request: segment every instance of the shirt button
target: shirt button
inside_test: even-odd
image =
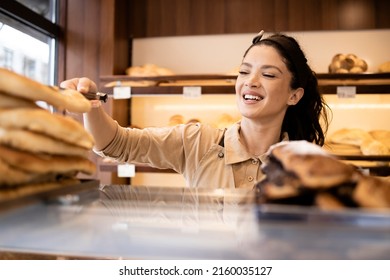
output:
[[[219,152],[218,155],[219,158],[223,158],[224,157],[224,153],[223,152]]]
[[[258,164],[258,160],[256,159],[252,159],[252,164],[254,165]]]
[[[249,177],[247,178],[249,182],[251,182],[255,179],[251,176],[247,176]]]

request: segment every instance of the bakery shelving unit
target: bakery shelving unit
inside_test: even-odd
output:
[[[154,82],[155,86],[131,86],[132,95],[149,95],[182,94],[184,86],[202,86],[202,94],[218,94],[235,93],[234,88],[234,81],[237,77],[233,75],[221,75],[217,74],[207,75],[199,74],[201,75],[178,75],[150,77],[132,77],[125,75],[103,76],[100,79],[100,85],[104,87],[107,83],[117,84],[119,86],[128,82],[136,82],[147,81]],[[372,73],[350,74],[338,74],[318,73],[317,76],[319,83],[320,91],[324,94],[332,94],[337,93],[337,87],[344,86],[356,86],[356,93],[368,94],[372,93],[379,94],[386,94],[390,93],[390,72],[386,73]],[[107,93],[112,94],[113,87],[105,87]],[[187,82],[187,85],[182,85],[183,80]],[[208,80],[212,83],[207,83]]]
[[[336,94],[342,100],[346,100],[344,106],[352,105],[347,101],[354,100],[354,97],[364,97],[368,100],[375,100],[379,103],[383,102],[385,104],[368,104],[368,107],[373,106],[370,110],[371,115],[365,115],[358,116],[368,124],[370,119],[376,118],[376,123],[386,123],[386,129],[390,131],[390,118],[388,113],[384,116],[380,114],[384,111],[389,112],[390,104],[390,73],[386,73],[336,74],[330,74],[326,73],[317,75],[321,92],[326,96],[331,97],[327,100],[334,100]],[[369,171],[370,175],[385,176],[390,176],[390,155],[343,155],[336,155],[342,160],[356,165],[362,169]],[[353,121],[350,117],[347,123],[352,127],[361,125],[358,120]],[[366,106],[366,104],[356,104],[356,107]],[[376,112],[374,108],[378,106],[382,108]],[[377,124],[371,121],[370,125],[374,126]],[[344,91],[345,87],[349,90]]]
[[[110,84],[121,86],[127,86],[126,83],[130,84],[132,96],[143,95],[161,95],[182,94],[185,87],[196,86],[202,86],[202,94],[227,94],[234,93],[234,81],[237,77],[233,75],[220,75],[216,74],[212,75],[206,75],[200,74],[198,75],[176,75],[166,76],[144,77],[131,77],[126,75],[104,76],[100,78],[101,87]],[[131,81],[135,84],[138,82],[151,82],[154,86],[138,86],[140,85],[131,86]],[[112,94],[114,87],[110,86],[111,87],[104,87],[107,93]]]
[[[182,95],[186,87],[201,87],[201,95],[235,94],[234,82],[237,76],[231,75],[209,74],[199,74],[195,75],[181,75],[146,77],[132,77],[125,75],[102,76],[100,79],[100,87],[102,91],[107,92],[112,98],[114,87],[131,87],[131,97],[144,96],[151,96],[160,97],[178,95]],[[356,95],[362,94],[385,95],[390,94],[390,73],[376,73],[344,74],[317,73],[319,87],[321,92],[326,95],[334,95],[345,94],[340,89],[349,88]],[[357,160],[380,161],[380,166],[370,168],[375,172],[382,176],[390,176],[389,157],[384,156],[380,157],[368,157],[352,155],[342,155],[340,158],[344,160],[353,161]],[[137,172],[147,172],[170,173],[175,172],[170,170],[161,170],[152,168],[145,166],[137,166]],[[100,170],[112,172],[116,172],[116,164],[108,164],[104,163],[100,166]],[[115,108],[115,110],[131,110],[131,100],[123,106],[128,106],[130,109],[126,108]],[[150,85],[139,85],[143,82],[146,82]]]
[[[354,74],[350,73],[340,74],[335,74],[321,73],[317,74],[319,85],[320,91],[324,94],[333,94],[337,93],[337,88],[344,86],[351,86],[356,87],[356,94],[390,94],[390,72],[387,73],[366,73]]]

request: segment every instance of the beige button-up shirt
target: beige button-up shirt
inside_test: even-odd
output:
[[[240,140],[240,121],[226,130],[215,128],[201,123],[181,125],[170,127],[137,129],[118,127],[116,135],[110,144],[101,151],[96,152],[101,155],[110,157],[122,162],[147,164],[153,167],[163,169],[172,169],[183,175],[189,187],[216,188],[253,188],[254,184],[264,176],[260,168],[264,155],[256,157],[248,153]]]

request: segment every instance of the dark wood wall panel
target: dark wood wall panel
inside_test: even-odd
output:
[[[390,26],[390,1],[386,0],[379,0],[375,1],[375,10],[378,11],[384,11],[376,14],[375,21],[376,19],[375,25],[381,27],[385,27],[389,28]]]
[[[350,30],[359,29],[371,29],[375,28],[375,18],[376,14],[375,7],[375,1],[369,0],[344,0],[338,2],[338,26],[342,29]]]
[[[222,33],[244,33],[240,30],[247,30],[246,32],[252,33],[256,33],[262,29],[268,30],[274,27],[274,1],[260,0],[246,0],[244,1],[234,0],[232,1],[224,1],[226,6],[225,21],[225,28]]]
[[[390,28],[389,1],[385,0],[143,0],[129,0],[128,14],[132,18],[129,22],[129,32],[134,37],[148,37],[190,35],[225,34],[234,33],[253,33],[263,29],[267,31],[296,31],[329,30],[346,30],[367,29]]]
[[[270,31],[283,31],[288,29],[288,18],[289,12],[288,14],[289,8],[289,0],[274,0],[276,1],[271,1],[275,3],[274,10],[274,17],[273,22],[274,30],[270,27]]]
[[[188,23],[190,27],[190,31],[195,35],[212,34],[220,34],[225,27],[225,0],[215,0],[211,6],[210,1],[204,0],[199,1],[186,1],[190,3],[190,7],[189,16],[190,22]],[[189,35],[187,31],[182,30],[181,35]]]
[[[321,3],[321,25],[323,30],[334,30],[338,29],[338,12],[337,14],[338,6],[338,0],[322,0]]]

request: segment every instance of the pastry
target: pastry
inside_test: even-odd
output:
[[[265,175],[264,179],[256,183],[256,194],[257,202],[261,204],[267,203],[296,205],[307,206],[316,206],[322,209],[331,210],[341,210],[348,207],[359,207],[380,209],[381,208],[390,208],[390,181],[382,178],[366,175],[354,167],[331,156],[317,145],[304,141],[287,141],[273,145],[267,153],[267,157],[261,166],[261,169]]]
[[[185,123],[184,122],[184,117],[182,115],[178,114],[174,115],[169,118],[169,124],[167,125],[172,126],[173,126],[181,124]]]
[[[282,142],[272,146],[271,153],[270,155],[278,160],[286,171],[297,175],[303,185],[310,188],[324,188],[333,186],[341,183],[350,180],[354,172],[355,168],[335,159],[318,146],[314,145],[310,145],[305,141],[292,141],[290,142]]]
[[[328,69],[329,73],[362,73],[367,71],[368,67],[366,61],[360,58],[354,54],[336,54],[332,59],[330,65],[329,63]]]
[[[390,61],[386,61],[388,62],[385,62],[379,65],[378,70],[378,72],[390,72]]]
[[[357,185],[353,194],[353,197],[357,203],[363,207],[374,208],[390,208],[390,181],[387,181],[378,177],[368,176],[361,176],[358,181]]]
[[[370,135],[376,140],[382,143],[383,144],[390,150],[390,130],[381,130],[377,129],[379,130],[373,130],[369,131]]]
[[[340,129],[336,131],[329,137],[329,141],[333,143],[340,144],[345,144],[359,146],[359,148],[364,141],[372,139],[371,135],[366,131],[362,129],[354,128],[349,128],[351,129],[343,128],[345,129]]]

